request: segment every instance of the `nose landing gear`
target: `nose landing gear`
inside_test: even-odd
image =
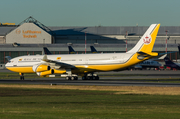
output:
[[[24,73],[19,73],[20,77],[20,80],[24,80]]]

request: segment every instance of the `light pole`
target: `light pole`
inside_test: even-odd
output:
[[[166,32],[166,55],[167,53],[167,34],[168,30],[164,31]]]
[[[127,51],[127,41],[128,31],[126,31],[126,36],[125,34],[126,42],[126,53]]]
[[[43,39],[43,47],[45,47],[45,39]]]
[[[85,33],[85,55],[86,53],[86,31]]]

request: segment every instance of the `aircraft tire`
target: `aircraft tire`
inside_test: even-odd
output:
[[[75,76],[74,78],[72,75],[71,80],[75,80]]]
[[[75,80],[78,80],[78,77],[76,75]]]
[[[20,76],[20,80],[24,80],[24,76]]]
[[[87,80],[86,76],[84,76],[83,75],[82,80]]]
[[[97,76],[96,75],[95,80],[99,80],[99,76]]]
[[[66,79],[67,80],[71,80],[71,77],[67,76]]]
[[[87,80],[91,80],[92,78],[92,76],[88,76],[87,79]]]

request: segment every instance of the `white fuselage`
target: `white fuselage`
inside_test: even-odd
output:
[[[119,64],[127,62],[129,58],[134,54],[130,53],[112,53],[100,54],[96,53],[98,54],[79,54],[61,55],[47,55],[47,58],[54,61],[58,62],[65,63],[73,65],[98,65],[115,64]],[[43,63],[42,58],[43,60],[43,55],[30,55],[26,56],[22,56],[11,59],[11,61],[5,65],[7,66],[5,67],[18,66],[32,66],[39,63]]]

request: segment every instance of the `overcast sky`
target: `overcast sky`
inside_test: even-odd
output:
[[[7,22],[10,23],[14,23],[18,24],[30,16],[32,16],[36,19],[42,23],[47,26],[100,26],[98,25],[105,26],[136,26],[138,23],[138,26],[148,26],[153,23],[159,23],[163,26],[180,26],[180,0],[0,0],[0,22],[3,23]]]

